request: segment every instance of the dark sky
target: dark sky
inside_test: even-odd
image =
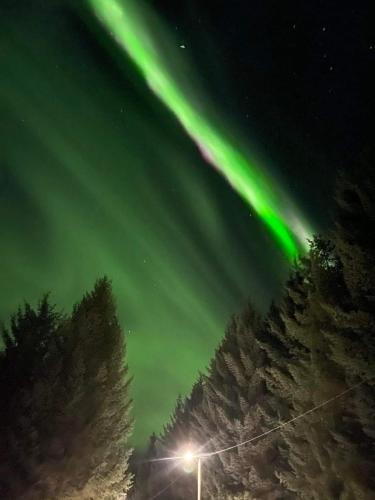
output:
[[[155,0],[151,3],[159,10],[187,43],[210,91],[227,115],[240,124],[252,140],[259,144],[288,180],[297,196],[314,207],[318,195],[324,205],[331,196],[331,182],[337,169],[355,162],[359,152],[365,147],[373,133],[374,95],[371,83],[375,62],[374,18],[370,10],[371,2],[367,0],[329,1],[262,0],[206,1],[195,0],[184,2],[176,9],[174,0]]]
[[[166,421],[178,393],[187,393],[199,370],[204,370],[225,328],[228,317],[250,299],[263,311],[279,291],[289,266],[267,231],[227,182],[201,158],[198,150],[174,118],[154,96],[133,65],[84,6],[84,2],[2,0],[0,11],[0,213],[2,224],[0,255],[0,317],[5,320],[24,298],[33,302],[50,289],[54,300],[67,310],[104,273],[113,280],[121,320],[128,337],[128,361],[134,378],[133,393],[137,424],[135,442],[140,444]],[[355,164],[372,134],[373,94],[369,81],[375,57],[375,42],[368,2],[223,1],[191,0],[184,2],[155,0],[149,3],[166,26],[172,44],[184,45],[183,53],[191,62],[188,77],[199,81],[208,102],[225,120],[227,130],[254,149],[299,208],[319,231],[329,228],[334,178],[338,169]]]

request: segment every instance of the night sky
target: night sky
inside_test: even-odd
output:
[[[262,311],[279,293],[290,263],[255,213],[219,173],[203,159],[197,147],[166,107],[157,99],[135,67],[83,1],[40,0],[28,1],[3,0],[0,9],[0,205],[1,227],[0,268],[0,316],[4,321],[24,299],[34,302],[49,289],[55,302],[67,311],[103,273],[112,278],[122,325],[127,337],[136,424],[134,442],[139,445],[166,422],[178,394],[188,392],[199,371],[205,369],[225,329],[229,316],[250,300]],[[256,158],[296,208],[294,216],[305,221],[318,232],[329,228],[334,179],[338,170],[354,164],[371,137],[374,98],[369,79],[375,58],[375,39],[368,1],[307,2],[266,0],[247,1],[157,0],[148,2],[164,25],[163,36],[155,29],[159,49],[169,56],[169,68],[191,96],[199,99],[203,113],[215,114],[228,137]]]

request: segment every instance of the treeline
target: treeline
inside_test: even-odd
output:
[[[135,499],[188,500],[196,496],[196,473],[186,474],[179,463],[151,461],[159,457],[172,456],[182,446],[190,443],[191,448],[205,452],[224,449],[252,438],[317,406],[350,388],[354,388],[328,404],[280,429],[243,446],[203,459],[203,498],[215,500],[276,499],[317,499],[366,500],[375,499],[375,183],[374,162],[364,160],[360,167],[360,183],[355,175],[338,180],[337,205],[334,228],[329,238],[315,237],[311,244],[309,253],[297,263],[285,286],[282,301],[272,305],[266,317],[262,319],[250,305],[239,315],[233,318],[206,374],[201,376],[186,399],[179,399],[172,417],[160,436],[152,436],[149,448],[143,460],[138,460]]]
[[[118,323],[110,282],[106,279],[100,279],[92,292],[86,295],[69,316],[59,314],[46,296],[35,310],[28,303],[12,317],[10,329],[2,328],[2,337],[5,348],[0,355],[0,500],[23,500],[102,499],[107,500],[125,498],[132,481],[128,468],[130,452],[127,441],[132,428],[128,390],[129,380],[124,362],[126,352],[123,334]]]

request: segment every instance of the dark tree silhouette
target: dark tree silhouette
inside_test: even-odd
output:
[[[6,348],[0,359],[0,379],[2,398],[2,408],[0,420],[0,477],[1,499],[63,499],[67,498],[94,499],[117,499],[127,493],[131,483],[131,476],[127,471],[130,452],[127,442],[132,426],[129,414],[130,404],[128,393],[129,380],[125,363],[125,342],[117,318],[110,282],[104,278],[97,282],[93,291],[85,296],[67,319],[58,315],[45,297],[35,312],[28,304],[12,319],[10,331],[4,330],[3,335]]]

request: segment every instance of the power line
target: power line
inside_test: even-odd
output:
[[[362,381],[352,386],[308,410],[268,430],[249,439],[231,446],[218,450],[211,452],[203,453],[194,455],[194,458],[202,458],[209,457],[220,454],[233,449],[238,448],[245,445],[257,440],[282,428],[312,413],[338,399],[357,388],[367,381],[363,380]],[[184,459],[183,454],[182,456],[165,457],[149,460],[153,462]]]
[[[211,452],[193,455],[193,457],[199,459],[213,456],[221,454],[225,452],[245,445],[257,440],[290,424],[316,411],[347,394],[360,386],[367,381],[363,380],[362,381],[350,387],[308,410],[272,428],[249,439],[231,446]],[[172,457],[164,457],[157,459],[149,460],[153,462],[184,459],[184,456],[174,456]],[[149,500],[152,500],[160,496],[160,494],[164,492],[172,486],[181,476],[179,475],[176,479],[169,484]]]
[[[248,444],[288,425],[306,416],[336,400],[342,397],[353,390],[361,385],[366,381],[362,381],[357,384],[348,388],[340,393],[336,395],[308,410],[294,417],[287,421],[282,423],[277,426],[238,444],[212,452],[206,453],[199,456],[203,457],[207,457],[217,455],[225,452],[242,446]]]

